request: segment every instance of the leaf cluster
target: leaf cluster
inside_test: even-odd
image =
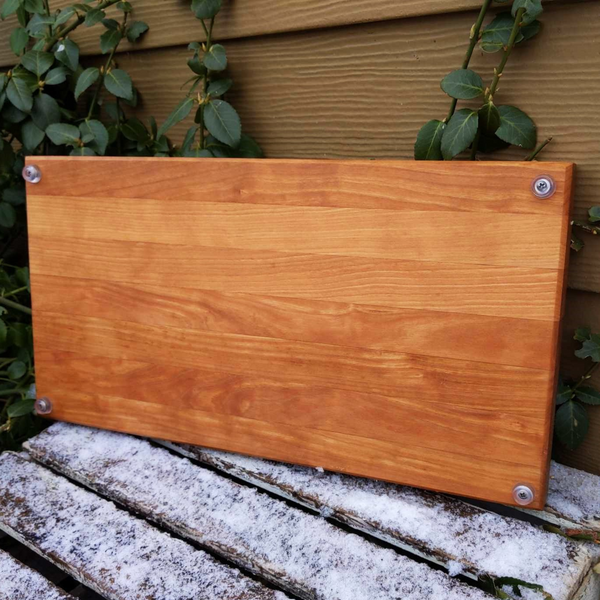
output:
[[[541,0],[515,0],[510,12],[501,12],[486,27],[481,26],[490,2],[485,2],[479,19],[472,29],[469,49],[462,67],[446,75],[441,82],[441,88],[452,100],[450,111],[444,120],[435,119],[428,122],[419,130],[414,149],[414,155],[416,160],[451,160],[466,150],[471,149],[471,159],[475,159],[478,151],[489,153],[506,148],[512,145],[527,149],[535,148],[537,138],[536,126],[527,114],[515,106],[497,104],[495,98],[504,69],[513,48],[533,38],[540,30],[541,26],[537,18],[542,12]],[[477,42],[484,53],[501,53],[501,60],[487,86],[482,77],[468,66]],[[480,101],[479,106],[456,109],[458,101]]]
[[[222,7],[222,0],[193,0],[191,7],[194,14],[201,24],[205,34],[205,42],[191,42],[187,48],[193,53],[187,63],[193,75],[184,85],[189,84],[188,92],[158,129],[158,135],[165,135],[168,130],[194,112],[194,124],[188,129],[178,154],[185,157],[258,158],[264,156],[260,147],[250,136],[243,133],[240,117],[235,109],[225,98],[233,84],[232,80],[224,75],[228,62],[226,50],[223,45],[213,42],[213,31],[215,19]]]
[[[557,409],[555,419],[555,433],[557,438],[568,450],[575,450],[584,440],[589,428],[589,417],[585,405],[600,405],[600,391],[588,384],[589,379],[600,363],[600,334],[593,333],[589,328],[580,328],[575,331],[574,338],[583,345],[575,352],[575,356],[581,359],[591,359],[592,364],[578,381],[566,380],[561,377],[559,381],[556,399]]]

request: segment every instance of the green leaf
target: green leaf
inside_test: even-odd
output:
[[[233,83],[231,79],[226,78],[213,81],[209,84],[207,89],[207,93],[213,97],[217,97],[221,96],[227,92],[231,87]]]
[[[40,14],[35,14],[27,24],[26,30],[34,37],[42,37],[45,35],[47,28],[53,26],[55,22],[55,17],[50,15]]]
[[[241,158],[261,158],[265,156],[262,149],[256,141],[251,137],[245,134],[241,134],[241,139],[239,144],[235,150],[237,156]]]
[[[79,76],[75,88],[74,95],[77,100],[83,92],[88,89],[91,85],[97,81],[100,75],[99,69],[95,67],[89,67],[82,72]]]
[[[11,34],[10,39],[10,45],[11,49],[15,55],[20,56],[27,46],[29,39],[29,35],[25,28],[18,27],[14,29]]]
[[[150,134],[144,124],[138,119],[136,117],[129,119],[121,126],[121,130],[124,136],[129,140],[144,143],[148,142],[150,139]]]
[[[42,93],[35,96],[31,113],[33,121],[42,131],[45,131],[48,126],[54,123],[59,123],[61,118],[60,108],[56,100],[48,94]]]
[[[16,214],[15,210],[13,206],[5,202],[0,202],[0,226],[9,228],[15,225],[16,219]]]
[[[586,409],[578,402],[570,400],[559,407],[556,413],[555,422],[555,432],[560,442],[570,450],[576,449],[583,441],[589,428],[589,418]]]
[[[227,65],[227,58],[225,48],[219,44],[213,44],[203,57],[203,63],[208,70],[215,71],[222,71],[226,69]]]
[[[11,363],[7,370],[8,378],[15,380],[20,379],[27,371],[27,366],[21,361],[18,360]]]
[[[7,413],[10,418],[17,418],[32,413],[34,409],[35,400],[26,398],[25,399],[21,399],[11,404],[7,409]]]
[[[459,69],[450,73],[442,80],[441,85],[442,90],[452,98],[461,99],[472,99],[484,94],[484,85],[480,75],[469,69]]]
[[[581,386],[575,390],[575,396],[582,402],[592,405],[600,405],[600,394],[597,390],[590,386]]]
[[[156,136],[156,140],[160,138],[172,127],[184,119],[188,116],[194,103],[193,98],[186,98],[181,101],[158,129]]]
[[[104,155],[108,144],[109,138],[108,132],[104,125],[99,120],[87,120],[80,124],[79,129],[82,135],[91,135],[91,139],[87,142],[90,148],[100,155]]]
[[[486,133],[490,135],[494,134],[500,126],[501,123],[500,114],[497,108],[492,101],[488,101],[478,111],[480,127]]]
[[[5,106],[2,112],[2,116],[6,122],[11,123],[19,123],[27,118],[27,113],[21,111],[13,105],[9,103],[7,106]],[[7,143],[4,147],[10,147]]]
[[[46,85],[57,85],[66,81],[67,73],[66,69],[62,66],[59,66],[48,71],[44,80]]]
[[[45,136],[44,131],[35,125],[33,121],[29,120],[23,125],[21,130],[22,136],[22,141],[25,148],[28,152],[33,152],[43,140]]]
[[[41,14],[45,13],[45,9],[43,0],[24,0],[23,5],[25,10],[30,13]]]
[[[57,60],[58,60],[73,71],[76,71],[79,63],[79,54],[80,54],[78,45],[68,38],[59,43],[54,54]]]
[[[500,116],[501,123],[496,133],[497,137],[511,144],[524,148],[532,148],[536,145],[537,133],[535,124],[524,112],[517,108],[512,106],[500,106],[498,109]]]
[[[71,156],[94,156],[96,155],[94,151],[90,148],[86,146],[80,146],[73,148],[73,149],[70,153]]]
[[[583,342],[590,339],[591,337],[591,329],[587,327],[580,327],[582,328],[577,328],[574,333],[574,338],[572,339]]]
[[[217,15],[221,8],[222,4],[222,0],[193,0],[192,3],[191,8],[197,18],[202,19],[209,19]]]
[[[7,334],[8,330],[5,323],[1,318],[0,320],[0,343],[5,343],[7,338]]]
[[[122,33],[118,30],[107,29],[100,37],[100,44],[101,52],[105,54],[111,51],[118,45],[122,38]]]
[[[206,67],[204,65],[201,61],[198,55],[194,55],[192,58],[187,61],[188,67],[195,73],[199,75],[203,75],[206,71]]]
[[[6,94],[9,101],[18,109],[26,113],[30,112],[33,105],[33,98],[29,87],[24,80],[13,76],[10,80],[7,87]]]
[[[39,91],[38,81],[38,77],[32,73],[19,66],[13,70],[13,79],[18,79],[24,81],[27,85],[29,89],[32,93]]]
[[[72,6],[68,6],[59,12],[55,19],[55,25],[58,26],[67,22],[76,12],[75,8]]]
[[[5,189],[2,194],[2,199],[12,205],[17,206],[25,204],[25,190],[24,186],[19,186]]]
[[[444,160],[450,160],[470,146],[474,139],[478,128],[478,116],[477,112],[467,108],[456,111],[446,126],[442,136],[441,149]]]
[[[570,249],[571,249],[576,252],[578,252],[582,249],[583,249],[585,245],[582,240],[573,233],[571,233],[570,245]]]
[[[513,17],[516,17],[518,10],[524,8],[525,10],[522,21],[523,25],[527,25],[537,19],[543,11],[542,0],[515,0],[512,6],[511,13]]]
[[[591,358],[593,362],[600,362],[600,335],[596,334],[591,334],[589,339],[584,340],[581,349],[575,351],[575,356],[582,359]]]
[[[127,38],[130,42],[134,42],[143,34],[148,31],[149,27],[148,24],[142,21],[134,21],[129,27],[126,34]]]
[[[133,95],[133,89],[131,80],[128,74],[124,71],[120,69],[111,69],[106,74],[104,80],[104,85],[108,91],[119,98],[132,99]]]
[[[88,27],[94,26],[105,18],[106,14],[102,9],[94,8],[89,11],[85,14],[84,24]]]
[[[79,144],[80,138],[80,133],[78,128],[73,125],[62,123],[56,123],[49,126],[46,130],[46,134],[55,145],[68,145],[75,146]]]
[[[212,100],[206,105],[204,113],[205,125],[209,132],[218,140],[232,147],[237,147],[241,138],[241,124],[239,116],[233,107],[225,101],[219,100]]]
[[[595,223],[600,221],[600,206],[594,206],[590,208],[588,212],[589,220],[591,223]]]
[[[120,25],[119,22],[113,19],[105,18],[107,19],[103,19],[102,24],[108,29],[115,30],[119,29]]]
[[[129,1],[121,1],[117,3],[116,8],[124,12],[124,13],[128,13],[132,11],[133,8]]]
[[[520,32],[522,39],[518,39],[517,42],[525,41],[531,39],[540,32],[541,28],[541,22],[535,20],[529,24],[522,27]]]
[[[414,147],[414,156],[415,160],[442,160],[441,143],[442,138],[446,125],[444,122],[437,120],[431,120],[422,127],[419,132]]]
[[[556,404],[559,405],[563,404],[567,401],[572,399],[573,393],[571,386],[568,385],[563,382],[562,378],[559,378],[557,394],[556,399]]]
[[[12,14],[16,12],[20,4],[19,0],[5,0],[0,11],[0,18],[3,20]]]
[[[493,21],[483,29],[480,42],[481,48],[484,52],[491,53],[502,50],[507,46],[514,24],[514,19],[509,12],[504,12],[497,15]],[[520,33],[517,37],[517,42],[524,38]]]

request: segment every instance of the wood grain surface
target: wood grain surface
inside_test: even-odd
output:
[[[548,453],[567,252],[572,165],[556,163],[543,165],[557,183],[557,192],[550,200],[538,200],[530,189],[538,169],[532,163],[423,163],[384,161],[213,160],[207,164],[219,172],[220,188],[204,170],[192,170],[195,159],[34,158],[43,173],[41,183],[27,187],[38,393],[54,400],[53,418],[294,462],[508,503],[515,483],[527,482],[536,490],[535,506],[543,506],[547,477]]]

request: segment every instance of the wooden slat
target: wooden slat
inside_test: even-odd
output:
[[[324,515],[390,543],[473,577],[486,573],[495,576],[515,577],[540,584],[557,600],[570,598],[591,568],[592,558],[585,548],[554,534],[550,534],[527,523],[491,513],[450,497],[389,484],[273,462],[191,446],[162,442],[177,452],[297,503],[319,511]]]
[[[17,454],[6,452],[0,456],[0,528],[59,566],[78,580],[110,600],[141,600],[149,598],[197,598],[201,600],[285,600],[285,594],[271,590],[244,576],[237,570],[220,563],[207,554],[154,528],[108,502]]]
[[[45,600],[74,600],[74,597],[61,590],[36,571],[24,565],[7,553],[0,549],[0,600],[30,600],[34,599]]]
[[[68,277],[37,275],[37,281],[54,292],[35,297],[35,309],[42,313],[60,313],[81,316],[93,314],[102,319],[211,332],[353,347],[416,354],[427,353],[431,356],[537,369],[551,369],[553,357],[539,351],[540,345],[552,344],[556,324],[547,321],[481,316],[429,310],[401,309],[337,302],[261,296],[242,293],[231,294],[211,291],[139,284],[106,282]],[[486,346],[486,353],[483,357],[478,347],[491,339],[496,343]],[[464,344],[465,331],[469,332],[470,344]],[[515,338],[520,340],[519,346],[512,344]]]
[[[437,594],[449,600],[484,600],[487,595],[424,565],[341,530],[318,516],[291,507],[281,501],[195,465],[143,440],[114,433],[57,423],[45,433],[29,441],[26,447],[34,458],[174,532],[197,542],[211,551],[265,578],[272,583],[305,600],[364,598],[401,598],[405,600],[428,600]],[[568,544],[561,542],[565,550],[559,559],[566,560]]]
[[[480,0],[404,0],[400,2],[389,2],[385,0],[375,0],[367,6],[358,0],[347,0],[342,3],[332,0],[287,0],[283,3],[270,0],[225,0],[222,11],[218,16],[214,33],[220,39],[224,39],[337,26],[355,23],[369,22],[467,10],[479,8]],[[150,48],[186,44],[190,41],[204,38],[198,22],[190,13],[190,1],[165,0],[145,0],[134,3],[134,19],[147,21],[151,30],[137,44],[121,43],[120,51],[136,48]],[[102,30],[99,26],[92,29],[81,26],[73,36],[85,54],[99,54],[98,38]],[[10,33],[17,21],[13,17],[0,24],[0,65],[9,65],[15,61],[8,42]],[[52,3],[53,9],[70,4],[69,0],[58,0]],[[123,14],[112,8],[108,13],[116,18]]]
[[[58,397],[52,417],[105,426],[109,419],[115,429],[190,442],[407,483],[511,503],[513,486],[524,480],[535,488],[537,507],[543,504],[567,250],[572,165],[548,164],[558,188],[550,203],[536,198],[531,190],[535,164],[519,164],[429,164],[359,161],[215,160],[220,179],[230,182],[214,199],[194,159],[63,159],[35,157],[43,173],[41,183],[28,186],[28,213],[35,327],[38,394]],[[99,182],[97,196],[92,190],[105,164],[115,171],[110,184]],[[70,286],[85,299],[73,310],[64,311],[63,298],[73,299]],[[464,481],[463,468],[482,473],[476,481]],[[106,386],[105,371],[116,368],[121,375]],[[82,388],[87,392],[86,409],[74,398]],[[452,206],[445,189],[466,199]],[[172,415],[151,424],[162,407]],[[112,299],[95,292],[101,287],[119,295]],[[426,325],[408,335],[415,317]],[[454,333],[438,345],[436,338],[446,334],[447,322]],[[79,380],[64,378],[65,369],[75,369]],[[366,189],[371,200],[366,209],[359,206]],[[142,168],[151,173],[149,180],[135,176]],[[513,333],[534,334],[523,343]],[[144,420],[132,414],[140,410],[149,412]],[[494,336],[500,327],[513,336]],[[191,414],[179,423],[184,406]],[[314,171],[317,183],[306,187]]]
[[[526,265],[537,268],[560,269],[564,259],[565,247],[554,243],[562,237],[562,220],[550,215],[496,214],[492,219],[487,212],[471,212],[380,210],[365,210],[361,208],[329,208],[298,206],[287,207],[257,205],[247,200],[243,203],[217,202],[190,203],[185,200],[150,199],[140,203],[127,197],[104,199],[100,204],[96,198],[53,196],[52,202],[45,205],[45,220],[33,223],[31,234],[92,241],[109,239],[127,242],[141,242],[174,245],[184,244],[188,247],[229,248],[253,251],[280,248],[287,252],[320,255],[335,255],[381,259],[395,259],[475,265],[518,266]],[[75,222],[68,216],[74,212],[82,216]],[[265,219],[272,225],[265,231]],[[157,229],[156,222],[161,222],[164,226]],[[540,230],[536,236],[530,234],[533,230]]]
[[[439,89],[439,79],[460,65],[465,48],[465,35],[474,20],[471,14],[447,15],[229,42],[230,70],[235,83],[230,99],[240,111],[246,131],[257,137],[270,157],[412,158],[413,145],[419,127],[429,119],[445,117],[449,100]],[[531,43],[520,46],[511,57],[496,102],[517,105],[535,118],[541,139],[551,135],[555,138],[542,155],[542,160],[569,160],[577,163],[576,216],[583,218],[590,206],[596,203],[600,180],[600,119],[595,107],[600,88],[595,74],[599,68],[598,3],[594,1],[546,7],[543,32]],[[138,114],[154,114],[160,121],[170,113],[182,96],[180,85],[189,77],[188,52],[184,48],[123,55],[119,63],[131,73],[145,100]],[[600,262],[594,259],[596,250],[575,258],[569,281],[572,287],[600,292]],[[489,80],[499,56],[476,54],[472,66]],[[173,130],[173,139],[181,141],[188,122]],[[521,150],[503,156],[522,157],[525,153]],[[573,89],[579,89],[577,100],[573,96]]]

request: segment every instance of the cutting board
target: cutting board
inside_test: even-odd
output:
[[[543,508],[547,484],[559,338],[569,241],[572,165],[560,163],[444,162],[35,157],[27,158],[41,170],[41,182],[27,186],[37,391],[51,403],[50,418],[248,454],[509,504],[517,485],[526,485],[533,493],[532,508]],[[556,187],[552,197],[538,198],[532,186],[543,175]]]

